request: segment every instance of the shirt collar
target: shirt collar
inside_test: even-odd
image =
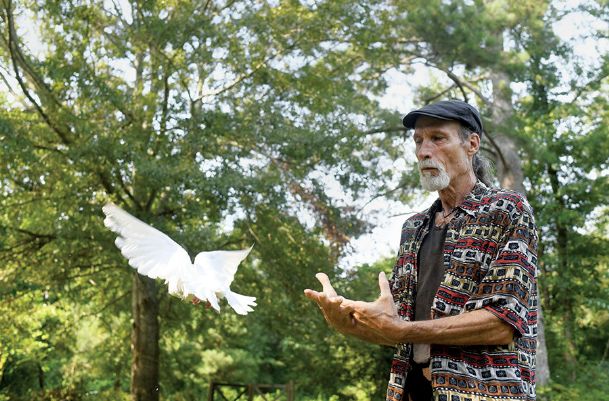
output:
[[[482,182],[478,180],[474,186],[471,192],[467,195],[465,199],[460,206],[460,208],[470,215],[474,216],[477,209],[478,209],[483,198],[489,191],[489,187]]]
[[[465,212],[470,215],[475,216],[475,212],[478,208],[483,197],[489,189],[485,184],[478,180],[475,184],[471,191],[466,196],[463,202],[457,207]],[[436,212],[442,210],[441,200],[438,198],[431,206],[428,211],[428,216],[434,216]]]

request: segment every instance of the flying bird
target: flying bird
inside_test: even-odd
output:
[[[165,234],[131,215],[112,203],[108,203],[102,209],[106,217],[104,221],[105,226],[118,235],[114,243],[129,261],[129,265],[136,269],[141,274],[155,279],[160,277],[167,283],[170,294],[183,298],[191,296],[208,301],[213,308],[220,312],[219,299],[224,297],[236,313],[243,315],[253,311],[252,307],[256,305],[255,298],[230,291],[230,287],[240,262],[247,257],[253,246],[243,250],[202,252],[196,255],[193,263],[186,250]]]

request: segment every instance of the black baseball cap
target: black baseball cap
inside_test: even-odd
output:
[[[459,121],[474,132],[478,133],[482,137],[483,131],[483,127],[480,115],[476,108],[465,102],[458,100],[446,100],[430,104],[409,113],[403,118],[403,123],[405,127],[411,129],[415,128],[417,118],[422,115],[447,120],[452,120]]]

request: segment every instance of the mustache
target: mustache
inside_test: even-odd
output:
[[[418,165],[419,171],[422,171],[422,169],[427,168],[435,168],[442,172],[446,171],[445,170],[443,166],[438,162],[434,160],[430,159],[425,159],[420,161],[419,160]]]

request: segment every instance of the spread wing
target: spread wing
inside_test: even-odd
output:
[[[116,245],[127,259],[132,267],[136,268],[139,273],[152,278],[162,278],[168,283],[170,293],[183,296],[188,296],[184,283],[190,281],[194,270],[188,253],[168,236],[131,215],[112,203],[108,203],[102,209],[106,216],[104,223],[107,228],[119,235],[115,241]]]
[[[209,287],[218,292],[228,289],[234,278],[236,272],[241,261],[245,259],[253,247],[243,250],[229,251],[219,251],[201,252],[195,257],[194,266],[198,273],[203,273]]]

